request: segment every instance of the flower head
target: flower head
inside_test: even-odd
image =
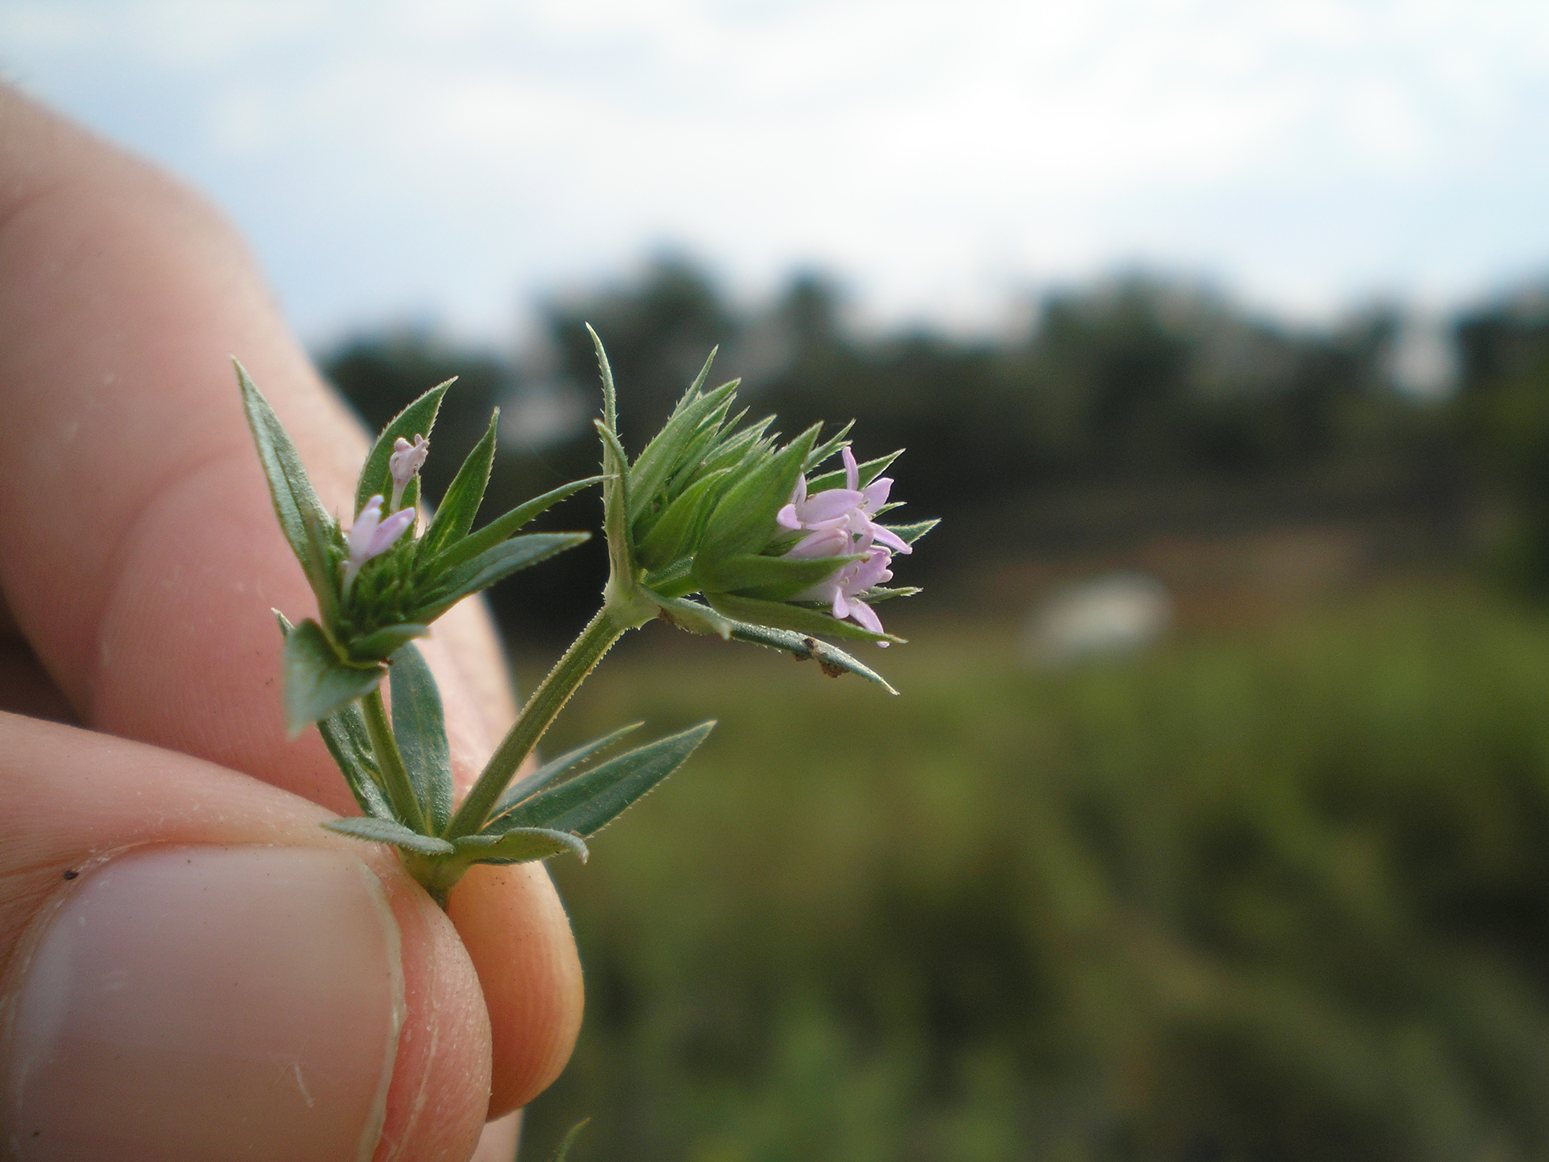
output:
[[[416,434],[412,443],[403,437],[398,437],[394,442],[394,449],[389,458],[389,469],[394,484],[389,508],[396,512],[400,509],[404,491],[423,465],[428,455],[429,443],[425,436]]]
[[[791,501],[780,510],[775,521],[781,528],[805,534],[783,554],[791,559],[856,558],[837,567],[831,576],[796,595],[796,600],[821,602],[829,606],[835,618],[849,618],[873,633],[883,633],[880,619],[862,598],[868,590],[891,579],[891,555],[912,553],[912,548],[900,535],[875,521],[886,503],[894,480],[882,476],[861,487],[859,466],[849,446],[841,449],[845,475],[844,487],[828,488],[811,495],[805,474],[798,479]]]
[[[386,552],[413,523],[416,516],[415,510],[411,508],[400,509],[384,519],[382,513],[384,498],[379,494],[371,497],[361,511],[347,536],[348,555],[343,580],[343,591],[347,595],[358,572],[365,563]]]

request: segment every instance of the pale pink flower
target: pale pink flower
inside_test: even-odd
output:
[[[347,595],[356,576],[364,564],[387,551],[414,522],[416,515],[414,508],[404,508],[383,519],[382,512],[384,498],[379,494],[371,497],[361,511],[347,536],[348,555],[343,580],[343,592]]]
[[[834,617],[840,619],[849,618],[871,632],[880,634],[884,632],[880,619],[862,598],[868,590],[891,579],[891,553],[887,548],[867,546],[861,549],[861,558],[841,566],[828,578],[797,595],[797,600],[819,601],[828,604]]]
[[[416,434],[412,443],[401,437],[395,440],[394,449],[389,458],[389,469],[394,484],[389,508],[396,513],[400,508],[404,491],[423,465],[428,455],[429,441],[422,435]]]

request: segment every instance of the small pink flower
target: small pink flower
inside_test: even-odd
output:
[[[416,434],[412,443],[401,437],[395,440],[394,449],[389,458],[389,469],[394,484],[389,508],[396,513],[400,508],[404,491],[423,465],[428,455],[429,441],[422,435]]]
[[[886,504],[894,480],[884,476],[860,487],[859,466],[848,445],[841,450],[845,471],[845,487],[826,489],[809,496],[807,477],[799,477],[791,502],[780,510],[775,520],[782,528],[806,534],[786,551],[785,556],[800,559],[852,556],[860,558],[837,568],[831,577],[797,595],[797,600],[816,601],[829,605],[835,618],[850,618],[873,633],[883,633],[879,617],[862,599],[866,591],[891,579],[891,555],[912,553],[911,545],[874,519]]]
[[[356,576],[364,564],[387,551],[414,522],[416,514],[413,508],[404,508],[382,519],[383,497],[378,494],[371,497],[361,511],[347,536],[348,555],[343,580],[343,592],[347,595]]]

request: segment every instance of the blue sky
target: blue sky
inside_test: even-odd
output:
[[[655,0],[461,0],[316,3],[280,0],[3,0],[0,4],[0,75],[177,171],[212,195],[248,232],[295,324],[312,340],[383,321],[437,321],[455,332],[504,339],[538,299],[622,276],[665,247],[701,258],[739,295],[764,295],[801,265],[834,272],[867,318],[992,328],[1037,289],[1134,264],[1206,277],[1257,306],[1315,319],[1382,297],[1440,309],[1549,272],[1549,19],[1540,3],[1513,0],[1050,2],[979,0]]]

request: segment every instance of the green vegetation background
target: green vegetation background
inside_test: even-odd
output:
[[[1017,664],[1015,625],[919,623],[886,660],[900,699],[756,651],[737,656],[664,633],[601,670],[564,727],[574,739],[640,716],[666,730],[715,713],[724,725],[691,765],[599,840],[589,867],[555,863],[588,968],[588,1020],[571,1069],[529,1114],[528,1149],[538,1151],[588,1115],[575,1159],[785,1160],[1214,1159],[1511,1160],[1549,1153],[1549,618],[1466,587],[1425,586],[1384,592],[1272,627],[1182,639],[1146,657],[1040,676]]]

